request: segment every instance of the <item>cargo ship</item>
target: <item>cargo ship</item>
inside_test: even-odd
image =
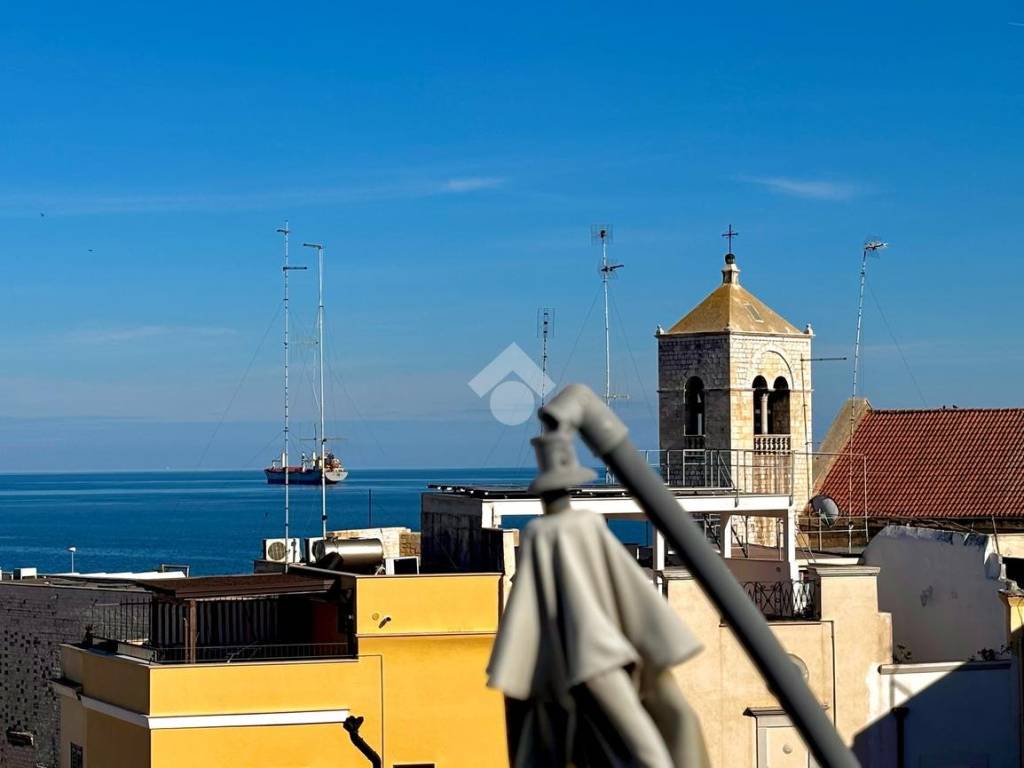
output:
[[[321,462],[320,457],[315,453],[308,459],[304,453],[299,466],[286,466],[284,455],[279,459],[274,460],[271,465],[264,470],[268,484],[275,485],[285,485],[287,476],[287,484],[304,485],[320,485],[322,481],[331,486],[346,479],[348,473],[339,458],[329,451],[326,455],[326,461]],[[321,481],[321,471],[324,476]]]

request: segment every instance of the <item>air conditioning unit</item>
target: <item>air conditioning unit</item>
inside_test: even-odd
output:
[[[270,538],[263,540],[263,559],[274,562],[285,563],[301,563],[302,549],[302,541],[298,538]]]
[[[399,556],[401,557],[386,558],[385,563],[385,573],[388,575],[406,575],[419,573],[419,556]]]
[[[323,537],[311,537],[305,539],[305,556],[307,563],[312,564],[321,559],[326,553]]]

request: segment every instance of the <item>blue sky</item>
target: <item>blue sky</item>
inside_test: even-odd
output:
[[[10,470],[260,466],[273,448],[279,408],[279,237],[273,232],[288,217],[297,242],[313,239],[328,245],[329,412],[347,441],[338,447],[353,466],[495,466],[526,462],[528,428],[502,428],[465,383],[511,341],[536,355],[536,307],[557,307],[551,366],[556,379],[602,382],[599,308],[587,315],[599,286],[589,228],[595,221],[615,224],[614,258],[627,263],[613,285],[616,387],[632,397],[620,407],[640,443],[655,444],[655,325],[670,325],[718,283],[725,225],[734,224],[744,284],[794,323],[815,325],[817,355],[851,354],[859,247],[866,235],[881,235],[893,245],[870,269],[863,390],[879,407],[1018,405],[1024,362],[1017,326],[1021,282],[1024,7],[1017,3],[864,4],[727,3],[709,7],[521,3],[502,8],[411,4],[53,4],[8,8],[0,30],[0,228],[0,322],[0,460]],[[820,436],[849,388],[850,364],[824,362],[816,367],[815,432]],[[312,272],[295,276],[295,324],[308,336],[314,303]],[[297,344],[298,421],[309,419],[309,347]]]

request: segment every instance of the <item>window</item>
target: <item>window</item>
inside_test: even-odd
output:
[[[84,768],[84,752],[83,747],[74,743],[70,743],[70,768]]]
[[[685,419],[685,435],[705,435],[705,430],[704,418],[705,414],[705,396],[704,385],[701,379],[695,376],[687,380],[684,391]]]
[[[771,434],[782,435],[790,435],[790,393],[787,380],[780,376],[774,381],[773,390],[769,398],[769,426]]]
[[[767,382],[764,377],[759,375],[754,380],[752,385],[753,393],[753,430],[755,435],[768,434],[769,422],[768,416],[769,403]]]

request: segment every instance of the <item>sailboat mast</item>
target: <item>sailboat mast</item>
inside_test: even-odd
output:
[[[283,234],[283,244],[284,258],[282,270],[283,277],[284,349],[284,446],[282,456],[282,466],[284,473],[284,533],[286,552],[289,544],[290,507],[289,470],[289,303],[288,274],[290,270],[289,261],[289,237],[290,231],[287,219],[283,227],[276,230],[278,234]],[[286,564],[288,559],[286,554]]]
[[[323,296],[324,248],[322,244],[304,243],[306,247],[316,248],[318,260],[318,314],[317,318],[318,334],[319,390],[320,420],[320,439],[321,507],[322,536],[325,540],[327,536],[326,474],[327,469],[326,460],[325,403],[324,368],[324,300]]]
[[[604,310],[605,356],[605,403],[610,406],[611,400],[611,369],[610,346],[610,328],[608,282],[610,271],[608,267],[607,252],[607,236],[602,236],[602,265],[601,269],[603,288]]]

